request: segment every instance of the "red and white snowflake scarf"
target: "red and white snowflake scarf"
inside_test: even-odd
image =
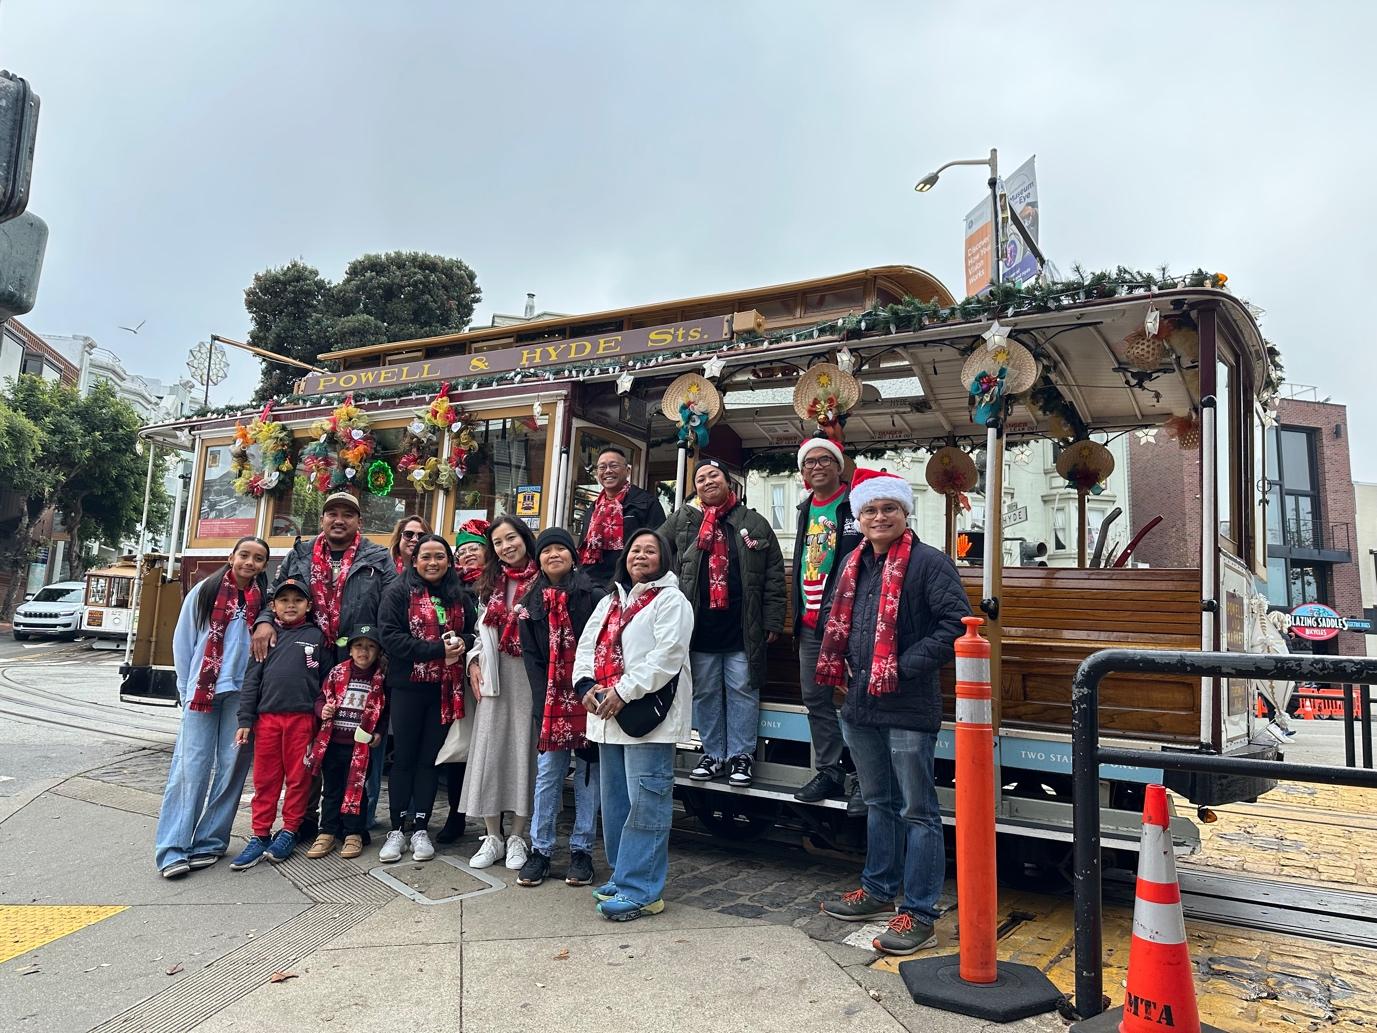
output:
[[[408,565],[406,560],[402,555],[398,554],[394,556],[394,564],[397,575],[404,575]]]
[[[623,504],[630,487],[629,482],[615,495],[609,495],[606,490],[602,491],[595,502],[590,517],[584,542],[579,554],[580,562],[587,567],[600,563],[605,552],[620,552],[624,547],[624,525]]]
[[[547,670],[547,687],[540,735],[537,746],[540,752],[569,749],[581,749],[588,745],[585,735],[587,714],[573,688],[572,673],[576,655],[577,641],[569,611],[567,591],[553,586],[543,589],[542,598],[546,609],[549,644]]]
[[[908,529],[890,548],[883,558],[878,606],[868,688],[869,695],[880,696],[896,693],[898,686],[897,626],[901,591],[916,534]],[[816,678],[818,685],[841,690],[848,688],[846,673],[846,653],[851,630],[859,567],[863,553],[872,550],[867,544],[850,552],[839,575],[835,589],[835,600],[825,629],[818,662]]]
[[[370,754],[370,745],[354,741],[341,811],[357,815],[361,809]],[[357,671],[358,680],[371,677],[371,682],[358,727],[371,735],[375,733],[385,703],[384,684],[384,663],[380,660],[375,665],[371,676]],[[332,669],[322,686],[323,703],[327,705],[340,706],[356,673],[351,660],[345,660]],[[333,722],[332,718],[323,720],[305,757],[305,764],[314,775],[319,772],[332,735]]]
[[[594,679],[598,686],[607,691],[611,691],[626,671],[621,642],[624,629],[638,613],[648,605],[661,591],[661,587],[653,587],[644,591],[623,614],[619,595],[614,595],[597,638],[594,655]]]
[[[464,663],[448,665],[440,658],[435,660],[413,663],[410,678],[411,683],[439,684],[441,688],[441,724],[448,724],[464,716],[463,679]],[[452,615],[446,612],[444,622],[440,619],[435,600],[428,591],[417,586],[410,589],[408,621],[409,631],[414,638],[430,642],[441,641],[446,630],[453,630],[457,634],[462,633],[462,626],[454,629],[449,623]]]
[[[209,630],[193,696],[189,706],[191,711],[206,712],[212,711],[218,681],[223,663],[224,639],[230,623],[241,616],[251,628],[263,606],[263,594],[255,581],[243,592],[237,586],[232,571],[227,570],[222,578],[210,616]]]
[[[486,625],[500,629],[499,644],[501,651],[509,655],[519,657],[521,653],[519,626],[520,613],[524,610],[518,605],[539,572],[535,559],[528,557],[524,568],[516,569],[503,565],[486,608],[483,620]],[[507,599],[509,582],[515,583],[514,605],[508,605]]]
[[[341,561],[338,579],[334,575],[330,560],[330,546],[325,534],[317,535],[313,546],[309,582],[312,599],[312,617],[324,633],[327,643],[334,645],[340,633],[340,616],[343,587],[360,545],[361,537],[358,533],[345,551]]]
[[[717,610],[727,609],[729,605],[728,589],[729,549],[726,516],[737,505],[738,499],[734,492],[729,492],[725,500],[718,506],[703,506],[703,518],[699,528],[696,544],[700,552],[708,554],[707,571],[709,582],[709,597],[710,609]]]

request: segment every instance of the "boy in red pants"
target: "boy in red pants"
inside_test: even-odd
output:
[[[240,695],[239,724],[235,742],[243,747],[253,731],[254,745],[252,821],[253,838],[230,866],[233,870],[247,870],[265,857],[277,864],[291,856],[309,799],[312,775],[304,760],[316,732],[315,702],[324,674],[327,654],[323,632],[308,619],[311,605],[308,587],[294,577],[280,582],[271,602],[277,633],[276,643],[262,662],[250,662]],[[285,781],[281,829],[273,836],[278,799]]]

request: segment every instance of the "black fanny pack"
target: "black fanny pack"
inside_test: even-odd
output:
[[[667,684],[657,691],[625,704],[615,718],[624,733],[632,737],[637,738],[643,737],[651,732],[664,721],[673,703],[679,678],[677,673]]]

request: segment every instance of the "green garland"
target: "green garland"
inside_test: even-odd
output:
[[[1064,310],[1093,300],[1187,288],[1224,289],[1228,276],[1199,269],[1183,276],[1172,275],[1165,267],[1154,273],[1124,267],[1088,274],[1077,264],[1070,279],[1051,283],[1001,284],[949,306],[908,297],[897,303],[797,328],[764,335],[751,333],[738,335],[729,347],[799,341],[835,336],[844,341],[919,330],[925,327],[987,321],[993,318]],[[456,388],[461,391],[487,387],[585,378],[611,372],[651,369],[667,361],[679,362],[722,352],[726,346],[721,345],[626,360],[618,357],[561,370],[510,371],[456,381]],[[1260,393],[1268,400],[1280,390],[1284,372],[1278,347],[1265,341],[1269,361]],[[373,401],[426,396],[425,388],[408,385],[354,393],[361,400]],[[295,408],[338,404],[344,393],[305,397],[293,394],[274,397],[274,404]],[[203,417],[246,415],[246,405],[236,404],[202,412]]]

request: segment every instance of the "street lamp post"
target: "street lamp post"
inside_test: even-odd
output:
[[[996,286],[1002,282],[1003,246],[1003,237],[1000,214],[998,160],[997,149],[991,148],[988,158],[955,160],[946,163],[919,181],[915,186],[916,192],[927,192],[936,184],[941,173],[949,168],[957,166],[972,166],[987,165],[989,170],[988,186],[991,197],[991,209],[993,233],[992,250],[992,281]]]

